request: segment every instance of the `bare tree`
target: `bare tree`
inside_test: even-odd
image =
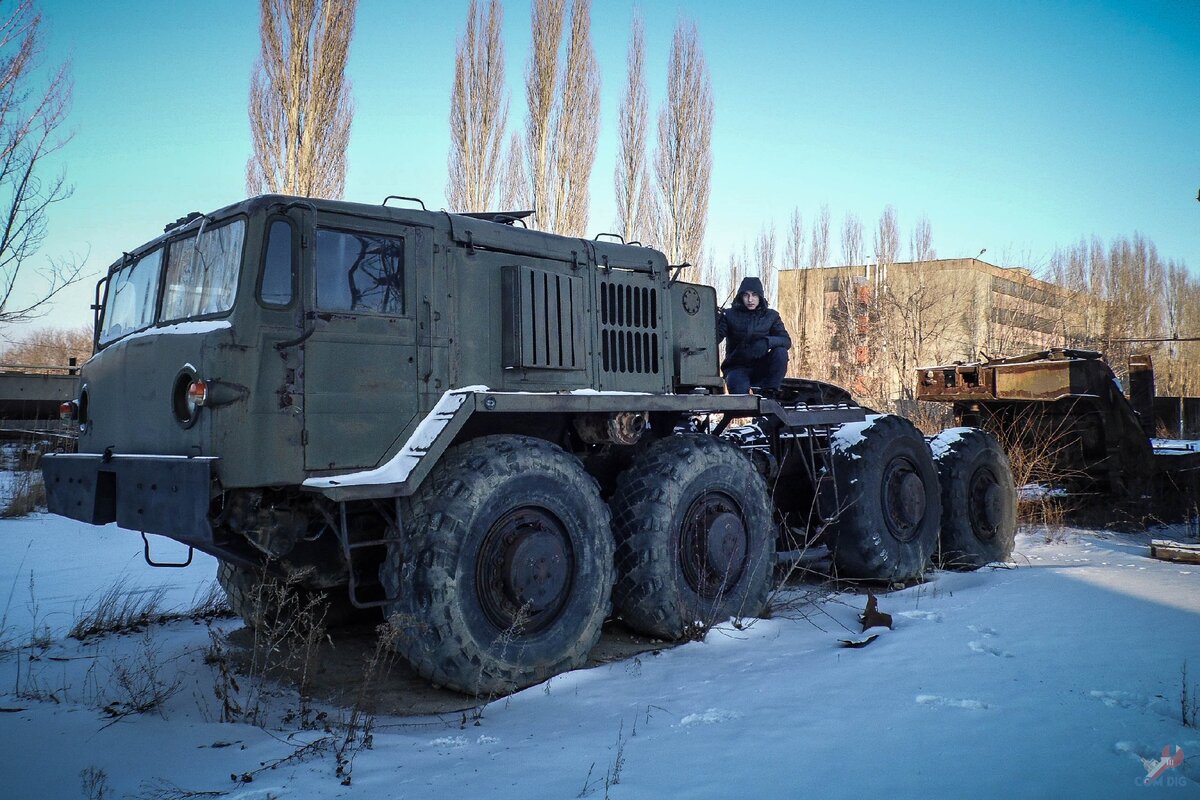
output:
[[[725,305],[734,299],[735,293],[741,282],[748,274],[749,256],[744,241],[740,250],[736,248],[731,249],[727,260],[724,266],[718,265],[717,260],[713,259],[704,261],[700,277],[701,281],[713,286],[716,291],[719,303],[724,297]]]
[[[860,218],[853,212],[847,212],[843,222],[841,242],[843,264],[848,266],[853,265],[859,265],[863,263],[863,245],[862,236],[863,228]]]
[[[736,292],[745,278],[749,276],[751,258],[747,246],[743,241],[740,253],[735,252],[730,255],[730,268],[728,274],[730,295]]]
[[[1064,339],[1068,345],[1090,349],[1103,349],[1106,320],[1108,315],[1104,274],[1107,269],[1107,253],[1098,239],[1083,239],[1069,248],[1056,250],[1050,261],[1050,277],[1065,290],[1067,298],[1059,323]]]
[[[861,292],[856,323],[860,344],[868,355],[867,363],[863,365],[864,383],[871,388],[874,401],[884,405],[891,401],[889,361],[894,360],[899,343],[895,342],[891,331],[886,330],[892,273],[892,267],[898,259],[899,245],[899,232],[895,208],[889,204],[884,208],[876,225],[873,238],[874,266],[865,268],[866,288]]]
[[[346,167],[346,154],[354,108],[345,68],[354,27],[357,0],[261,0],[261,54],[252,74],[249,108],[253,153],[248,162],[246,183],[249,193],[274,192],[316,197],[339,198],[343,192]]]
[[[1200,330],[1200,281],[1193,277],[1184,264],[1169,260],[1166,267],[1164,335],[1175,338],[1189,338],[1197,335]],[[1195,394],[1200,381],[1200,346],[1195,342],[1170,342],[1166,348],[1166,370],[1159,370],[1161,377],[1157,378],[1160,394],[1186,396]]]
[[[1116,372],[1124,378],[1129,355],[1136,351],[1147,350],[1142,344],[1114,341],[1121,338],[1138,337],[1152,337],[1161,335],[1163,301],[1166,270],[1153,243],[1136,232],[1132,238],[1120,237],[1109,246],[1106,286],[1109,313],[1105,328],[1105,349]]]
[[[781,277],[776,309],[782,314],[786,313],[785,322],[793,338],[792,358],[790,363],[791,371],[796,374],[807,375],[812,372],[810,329],[817,332],[823,324],[823,306],[810,303],[812,271],[803,267],[806,248],[806,234],[801,213],[798,207],[791,212],[783,257],[782,269],[792,270],[795,280],[789,284],[794,288],[790,296],[786,298]],[[806,312],[810,309],[816,313],[816,319],[808,319]]]
[[[806,234],[803,224],[803,219],[799,208],[794,208],[790,216],[784,256],[784,269],[797,269],[803,266],[806,247]]]
[[[854,378],[853,387],[856,393],[866,396],[873,405],[886,408],[890,400],[881,376],[883,371],[881,354],[885,352],[889,340],[881,334],[879,322],[880,287],[872,286],[868,278],[869,267],[864,266],[863,225],[856,212],[847,212],[844,218],[841,233],[841,256],[843,265],[860,267],[862,274],[841,282],[838,298],[839,311],[838,320],[839,334],[837,338],[845,352],[840,364],[846,366],[853,365]]]
[[[644,72],[645,51],[644,24],[640,14],[635,12],[631,28],[631,35],[627,58],[627,83],[620,110],[619,124],[620,142],[614,178],[617,207],[617,227],[625,241],[649,241],[653,222],[651,208],[655,195],[649,185],[646,155],[648,98]]]
[[[566,235],[581,236],[585,234],[590,202],[589,184],[599,129],[600,74],[590,36],[590,0],[573,0],[563,69],[559,72],[559,51],[566,20],[566,0],[533,0],[531,53],[526,72],[526,95],[528,110],[525,149],[530,200],[536,213],[532,222],[535,227]]]
[[[1196,282],[1184,265],[1172,261],[1167,262],[1164,292],[1164,332],[1167,337],[1191,337],[1189,330],[1195,326],[1195,320],[1190,316],[1194,311],[1190,303]]]
[[[1117,375],[1124,376],[1129,354],[1147,351],[1156,357],[1156,369],[1167,392],[1194,393],[1200,381],[1200,348],[1189,342],[1150,343],[1121,341],[1130,338],[1196,336],[1200,317],[1200,286],[1188,276],[1184,266],[1162,261],[1153,242],[1136,232],[1132,237],[1118,237],[1107,245],[1097,238],[1083,239],[1069,248],[1057,250],[1051,258],[1051,275],[1063,285],[1066,299],[1061,328],[1063,338],[1071,345],[1102,351]]]
[[[43,161],[64,146],[71,136],[63,127],[72,95],[67,62],[52,70],[44,87],[36,88],[42,50],[42,14],[32,0],[22,0],[0,20],[0,202],[4,202],[0,220],[0,322],[17,322],[36,317],[45,311],[45,304],[66,287],[78,280],[82,264],[76,261],[51,261],[38,273],[40,288],[14,294],[25,264],[37,254],[47,234],[47,211],[54,204],[70,196],[71,190],[62,173],[47,178]]]
[[[530,204],[528,186],[524,169],[524,155],[520,135],[513,131],[511,135],[506,155],[500,190],[500,207],[505,210],[516,210],[527,209]]]
[[[446,198],[451,209],[459,211],[485,211],[492,207],[502,180],[502,151],[509,104],[505,94],[503,44],[501,37],[503,11],[498,0],[490,0],[484,10],[477,0],[470,0],[466,29],[457,45],[450,117],[451,144]]]
[[[874,246],[875,259],[882,277],[886,278],[887,267],[897,262],[899,251],[899,230],[895,208],[889,204],[884,208],[875,231]]]
[[[927,262],[936,258],[936,253],[932,244],[932,229],[930,221],[926,215],[921,215],[910,234],[910,260],[915,263]]]
[[[942,346],[947,344],[948,335],[961,317],[959,290],[952,274],[939,269],[933,262],[937,256],[932,244],[932,230],[928,217],[922,216],[916,224],[910,237],[912,262],[904,272],[892,271],[879,292],[881,338],[887,345],[882,367],[892,370],[892,381],[881,380],[880,387],[898,386],[901,398],[913,399],[912,375],[917,366],[940,360]]]
[[[763,285],[766,296],[772,300],[777,300],[777,283],[778,263],[777,240],[775,225],[771,223],[762,227],[754,245],[754,267]]]
[[[716,260],[711,249],[706,248],[699,258],[700,267],[698,280],[701,284],[714,287],[719,303],[723,296],[723,285],[727,278],[727,272]],[[731,293],[728,299],[732,299]]]
[[[827,204],[823,204],[819,210],[818,214],[813,223],[809,265],[813,267],[823,267],[828,266],[829,256],[830,214]]]
[[[553,151],[553,134],[552,123],[558,76],[559,47],[565,20],[565,0],[533,0],[531,53],[526,72],[525,88],[528,110],[525,151],[532,204],[535,211],[533,225],[544,230],[548,227],[549,195],[552,177]]]
[[[600,74],[590,36],[590,0],[572,0],[571,22],[562,81],[562,92],[554,111],[554,170],[551,195],[547,204],[550,216],[546,229],[560,234],[579,237],[586,235],[590,201],[589,183],[600,125]]]
[[[681,19],[676,27],[668,69],[667,96],[658,116],[658,140],[654,158],[661,213],[658,240],[670,263],[698,262],[702,254],[709,202],[712,161],[712,133],[714,110],[711,81],[695,23]],[[691,275],[699,271],[693,266]]]
[[[19,337],[3,346],[0,356],[6,367],[20,368],[25,366],[38,367],[54,366],[59,367],[67,366],[72,358],[81,366],[93,353],[93,329],[90,323],[68,328],[43,328],[32,331],[21,330]]]

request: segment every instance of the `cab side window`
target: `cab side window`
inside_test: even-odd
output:
[[[261,302],[268,306],[286,306],[290,304],[293,296],[293,232],[291,224],[284,220],[276,220],[269,226],[266,252],[263,262],[263,268],[259,294]]]
[[[371,233],[318,229],[316,235],[316,305],[320,310],[370,312],[401,316],[405,310],[404,283],[404,238]]]

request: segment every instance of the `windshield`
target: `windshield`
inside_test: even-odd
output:
[[[242,254],[245,226],[242,219],[221,226],[205,228],[198,241],[195,235],[172,242],[169,249],[162,310],[159,316],[160,321],[173,321],[228,311],[233,305]]]
[[[158,290],[162,250],[158,249],[113,274],[110,281],[99,340],[102,345],[119,337],[148,327],[153,321]]]
[[[229,311],[233,306],[243,249],[245,221],[238,219],[222,225],[202,228],[198,240],[195,233],[170,242],[111,274],[105,300],[98,342],[101,346],[127,335],[148,328],[156,321],[171,322]],[[155,317],[161,288],[162,298],[161,309]],[[166,262],[165,277],[163,267],[164,257]]]

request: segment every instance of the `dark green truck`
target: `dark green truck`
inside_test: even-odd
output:
[[[658,250],[615,242],[568,238],[525,229],[520,213],[474,215],[269,195],[180,219],[156,239],[122,256],[96,287],[96,354],[81,370],[79,397],[63,409],[79,426],[79,454],[45,456],[43,464],[51,512],[80,520],[166,536],[219,558],[219,580],[248,624],[262,623],[262,585],[282,577],[365,613],[382,609],[397,629],[396,648],[422,675],[467,693],[510,691],[582,664],[610,614],[647,635],[678,639],[715,620],[761,614],[780,565],[825,546],[839,577],[900,582],[920,576],[938,550],[942,564],[971,568],[1010,555],[1014,502],[1007,462],[989,437],[970,428],[947,432],[929,443],[902,417],[869,414],[842,389],[815,381],[789,379],[780,398],[723,394],[715,334],[716,300],[713,288],[681,282]]]

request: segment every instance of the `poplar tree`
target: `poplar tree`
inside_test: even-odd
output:
[[[680,20],[676,28],[669,60],[666,98],[659,112],[654,166],[661,212],[657,244],[662,248],[670,264],[691,263],[692,267],[683,274],[684,280],[694,280],[702,274],[699,264],[702,256],[710,193],[712,160],[712,132],[714,109],[711,80],[696,26],[690,21]]]
[[[501,155],[507,122],[508,101],[505,95],[503,43],[501,39],[502,9],[498,0],[489,0],[485,9],[475,0],[470,1],[466,29],[457,46],[450,116],[451,144],[447,188],[447,204],[454,211],[484,211],[493,208],[498,191],[502,196],[503,166]]]
[[[251,76],[249,114],[253,151],[247,165],[246,183],[249,194],[271,192],[336,199],[343,195],[346,168],[346,155],[354,108],[345,68],[354,27],[357,0],[260,0],[261,53]]]

